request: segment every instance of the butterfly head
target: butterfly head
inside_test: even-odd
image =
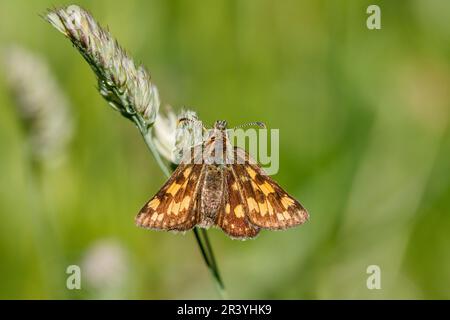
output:
[[[217,120],[214,125],[214,129],[221,130],[226,130],[227,128],[227,122],[224,120]]]
[[[228,139],[227,126],[227,122],[224,120],[217,120],[214,124],[214,125],[211,131],[210,129],[209,135],[207,140],[207,144],[214,142],[225,141],[223,142],[230,140]],[[221,145],[220,143],[216,145]]]

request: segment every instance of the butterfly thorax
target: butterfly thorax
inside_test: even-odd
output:
[[[205,164],[211,164],[224,165],[225,163],[230,164],[233,158],[232,151],[233,153],[233,148],[230,142],[229,136],[227,130],[227,125],[226,121],[219,120],[216,121],[207,138],[204,143],[204,160],[203,158]]]

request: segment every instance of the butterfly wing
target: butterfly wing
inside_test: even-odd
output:
[[[202,179],[202,164],[185,164],[181,163],[177,168],[169,179],[154,197],[147,202],[136,217],[136,225],[149,229],[183,231],[188,230],[195,226],[199,220],[198,199],[199,189]]]
[[[296,200],[285,191],[258,166],[254,160],[242,149],[235,147],[235,155],[237,163],[234,167],[234,171],[239,178],[246,204],[248,208],[248,217],[250,222],[254,225],[261,228],[278,230],[293,227],[302,224],[308,220],[309,215],[304,207]]]
[[[223,167],[224,185],[222,202],[216,218],[216,225],[232,238],[244,240],[250,238],[254,238],[259,232],[259,228],[251,224],[248,219],[248,207],[243,195],[241,182],[237,178],[232,165],[228,165]]]

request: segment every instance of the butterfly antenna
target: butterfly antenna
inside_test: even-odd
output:
[[[252,122],[240,125],[235,127],[234,129],[235,129],[251,126],[257,126],[261,128],[265,129],[267,128],[265,124],[265,123],[257,121],[256,122]]]
[[[201,120],[188,118],[187,117],[183,117],[179,119],[178,118],[177,125],[178,125],[184,122],[193,122],[191,123],[196,124],[198,123],[202,125],[202,128],[204,132],[206,129]]]
[[[178,120],[177,124],[180,124],[184,122],[191,122],[195,124],[197,123],[201,123],[202,125],[202,121],[201,121],[197,119],[193,119],[185,117],[183,117],[179,119]]]

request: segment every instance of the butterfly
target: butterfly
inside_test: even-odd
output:
[[[227,131],[227,121],[215,121],[214,127],[201,145],[200,152],[196,152],[195,147],[183,157],[175,171],[155,196],[148,201],[140,211],[135,219],[137,226],[154,230],[178,231],[183,232],[196,226],[206,228],[213,226],[221,228],[230,238],[243,240],[256,237],[261,229],[281,230],[303,224],[309,219],[309,214],[302,205],[279,186],[249,155],[245,150],[232,146]]]

